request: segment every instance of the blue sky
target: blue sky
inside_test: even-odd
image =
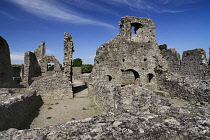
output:
[[[43,41],[45,41],[48,55],[54,55],[62,64],[63,58],[63,35],[65,31],[72,35],[75,49],[73,56],[73,58],[81,58],[84,64],[93,64],[93,59],[95,55],[97,47],[106,42],[114,38],[119,32],[118,22],[122,16],[131,16],[152,18],[156,26],[156,39],[159,45],[162,44],[167,44],[169,48],[175,48],[180,53],[183,51],[198,48],[204,48],[208,55],[208,48],[210,45],[210,0],[0,0],[0,35],[6,39],[10,47],[11,58],[13,64],[23,64],[24,51],[32,51]]]

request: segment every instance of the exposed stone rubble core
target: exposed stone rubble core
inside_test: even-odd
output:
[[[123,87],[122,94],[122,98],[127,97],[127,102],[122,100],[119,107],[120,111],[122,109],[123,113],[111,113],[104,115],[100,115],[89,118],[79,121],[74,121],[63,124],[41,128],[34,129],[22,130],[10,129],[7,131],[0,132],[0,138],[7,140],[12,139],[16,140],[21,139],[89,139],[138,139],[142,140],[146,139],[175,140],[204,139],[208,139],[210,135],[210,113],[208,109],[205,109],[209,106],[192,106],[188,105],[183,107],[175,107],[171,106],[169,102],[160,98],[160,97],[151,92],[153,91],[145,90],[138,86],[132,86],[128,85],[128,86]],[[138,92],[143,90],[143,93]],[[128,109],[126,104],[130,107]]]
[[[19,129],[28,128],[28,126],[31,122],[32,117],[35,112],[38,111],[39,107],[42,105],[42,101],[40,96],[37,96],[35,91],[29,91],[21,93],[14,93],[14,90],[4,89],[0,89],[0,121],[0,131],[9,129],[10,128],[17,128]]]
[[[31,85],[29,88],[32,90],[36,90],[38,95],[39,93],[43,99],[69,99],[73,98],[72,84],[68,79],[68,78],[64,76],[61,74],[62,75],[52,76],[44,77],[39,80],[35,80]]]
[[[12,73],[12,68],[11,64],[10,55],[9,45],[8,45],[6,40],[2,37],[0,35],[0,88],[4,88],[13,87],[14,85],[13,86]]]
[[[67,33],[64,33],[64,57],[63,61],[64,67],[64,74],[68,77],[71,82],[72,82],[72,72],[73,74],[72,69],[72,55],[74,51],[74,48],[72,40],[72,36]]]

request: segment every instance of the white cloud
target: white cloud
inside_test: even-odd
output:
[[[11,60],[14,61],[23,61],[24,59],[24,55],[22,54],[10,54]]]
[[[44,18],[51,18],[51,19],[63,21],[71,23],[90,24],[92,24],[106,27],[110,28],[114,28],[115,27],[111,25],[100,21],[94,20],[80,16],[79,14],[62,5],[61,4],[51,0],[52,1],[42,0],[10,0],[14,3],[20,6],[26,11],[37,16]]]
[[[54,54],[55,52],[55,51],[48,49],[46,49],[46,54]]]
[[[95,55],[92,55],[87,57],[90,58],[94,59],[95,57]]]
[[[0,15],[1,14],[11,19],[16,20],[16,18],[8,13],[3,11],[0,11]]]
[[[195,3],[199,0],[184,0],[186,1],[180,0],[146,0],[110,0],[108,1],[104,0],[100,0],[110,4],[111,5],[123,6],[127,6],[129,8],[134,11],[152,11],[158,13],[176,13],[185,12],[189,10],[187,9],[182,9],[181,6]],[[170,5],[170,9],[168,9],[168,5]],[[175,9],[177,10],[174,10]]]

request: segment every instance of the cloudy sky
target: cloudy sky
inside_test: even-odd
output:
[[[48,55],[54,55],[62,64],[63,56],[63,35],[65,31],[72,35],[75,48],[74,58],[82,58],[84,64],[92,64],[97,47],[104,43],[114,38],[119,32],[118,22],[122,16],[131,16],[152,18],[154,20],[156,27],[156,39],[159,44],[167,44],[169,48],[176,48],[177,51],[180,52],[197,48],[204,48],[207,53],[210,45],[210,0],[0,0],[0,36],[6,39],[10,47],[11,57],[13,64],[23,64],[23,56],[25,51],[32,51],[43,41],[45,41]]]

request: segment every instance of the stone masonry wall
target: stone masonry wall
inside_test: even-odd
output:
[[[204,80],[209,79],[208,66],[208,62],[207,60],[205,51],[202,49],[196,49],[192,50],[184,51],[182,55],[182,60],[180,60],[180,56],[179,53],[177,53],[175,49],[168,49],[166,50],[162,50],[161,53],[162,54],[164,59],[166,59],[169,64],[168,68],[169,70],[169,71],[177,73],[185,77],[187,76],[189,78],[193,80],[194,79]]]
[[[38,61],[35,54],[33,52],[27,51],[26,53],[25,51],[24,60],[24,82],[27,82],[25,83],[27,87],[28,86],[33,82],[32,78],[35,77],[41,76],[41,69],[39,65]]]
[[[82,71],[81,67],[72,67],[73,73],[73,75],[81,75],[82,74],[81,70]]]
[[[0,94],[0,97],[5,95],[10,98],[6,98],[5,100],[0,100],[1,101],[0,104],[0,131],[6,130],[10,128],[15,128],[19,129],[28,128],[28,127],[32,120],[33,115],[39,108],[42,104],[42,101],[40,96],[37,96],[35,91],[29,91],[23,94],[19,93],[13,95],[13,94],[7,92],[11,92],[8,90],[1,91]],[[10,94],[10,96],[7,95]]]
[[[4,38],[0,36],[0,88],[5,87],[13,87],[14,85],[13,86],[12,73],[12,69],[10,57],[10,53],[9,46],[7,42]]]
[[[74,48],[72,40],[72,36],[65,32],[64,35],[64,57],[63,61],[64,67],[63,65],[64,69],[64,71],[63,69],[65,75],[68,77],[71,82],[72,82],[72,72],[73,74],[72,69],[72,55],[74,51]]]
[[[73,96],[72,83],[68,80],[69,79],[61,74],[60,75],[44,77],[39,80],[34,81],[29,88],[32,90],[36,90],[37,92],[37,94],[41,95],[42,99],[69,99],[73,98]]]

